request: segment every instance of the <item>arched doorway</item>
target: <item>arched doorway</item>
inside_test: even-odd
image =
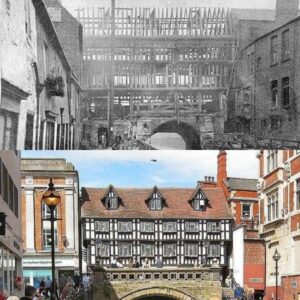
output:
[[[186,145],[186,149],[189,150],[196,150],[200,149],[200,140],[199,135],[194,128],[190,125],[184,122],[179,122],[176,120],[170,120],[172,121],[168,121],[161,124],[153,131],[153,135],[159,133],[176,133],[181,136],[184,141]]]

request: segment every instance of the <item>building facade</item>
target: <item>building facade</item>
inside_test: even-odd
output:
[[[233,247],[231,265],[232,274],[234,283],[244,287],[246,293],[254,295],[254,299],[261,299],[264,293],[265,287],[265,244],[263,239],[259,235],[259,200],[257,194],[257,179],[236,178],[228,177],[227,172],[227,155],[225,151],[221,151],[218,156],[218,174],[217,185],[222,187],[226,196],[227,201],[234,218],[233,239]]]
[[[21,196],[20,185],[21,181],[20,162],[20,153],[15,151],[0,151],[0,214],[1,221],[0,238],[0,288],[7,296],[12,295],[12,292],[15,288],[16,276],[22,276],[22,267],[23,247],[21,230],[22,226],[21,221]]]
[[[101,7],[97,10],[78,9],[78,20],[83,24],[84,40],[84,87],[86,94],[83,110],[85,129],[83,134],[88,143],[93,142],[108,132],[109,121],[114,120],[114,134],[121,134],[145,139],[158,132],[163,132],[165,126],[172,132],[176,132],[184,136],[185,133],[178,131],[188,125],[188,132],[195,131],[195,136],[189,137],[192,142],[191,148],[199,148],[200,138],[210,138],[223,133],[226,108],[226,97],[229,86],[235,51],[235,35],[230,11],[219,8],[178,8],[174,9],[138,8],[116,8],[114,14],[115,26],[111,28],[113,16],[110,9]],[[116,127],[121,118],[122,126]],[[182,126],[176,126],[178,120]],[[111,34],[114,40],[111,44]],[[109,98],[113,103],[109,104]]]
[[[258,141],[268,139],[272,139],[284,142],[287,147],[297,147],[300,140],[299,131],[299,71],[297,67],[300,63],[298,54],[300,45],[298,37],[300,20],[297,16],[298,12],[299,0],[286,1],[278,0],[276,10],[276,19],[265,28],[269,29],[261,31],[261,35],[250,42],[241,50],[240,57],[236,70],[236,75],[233,94],[234,104],[233,108],[235,120],[234,125],[236,129],[243,133],[253,134]]]
[[[300,273],[299,257],[300,245],[300,232],[299,228],[300,218],[300,150],[293,150],[271,151],[266,150],[261,152],[258,156],[260,163],[259,193],[260,207],[260,235],[264,238],[266,245],[266,295],[264,299],[274,299],[276,286],[276,279],[275,262],[273,258],[276,248],[281,256],[278,264],[278,273],[279,295],[279,299],[299,299],[300,293],[299,283]]]
[[[110,266],[113,258],[120,257],[126,266],[130,259],[136,257],[141,264],[148,258],[152,267],[161,258],[165,266],[221,266],[225,274],[227,270],[229,253],[231,249],[232,221],[232,216],[228,207],[222,191],[214,186],[202,188],[200,183],[196,189],[170,189],[166,188],[140,189],[121,189],[110,186],[106,188],[82,188],[82,220],[83,242],[87,250],[87,267],[97,265]]]
[[[0,149],[23,149],[25,145],[25,140],[30,140],[31,144],[33,143],[34,130],[34,126],[27,126],[27,122],[35,113],[36,106],[35,83],[35,76],[32,63],[36,61],[37,53],[36,45],[37,41],[34,16],[35,12],[32,1],[24,0],[21,6],[19,2],[7,0],[9,1],[1,1],[0,8],[0,25],[1,29],[0,36],[0,69],[1,67],[0,75],[1,79],[0,88]]]
[[[51,247],[50,222],[44,219],[49,218],[50,211],[42,201],[42,196],[47,189],[49,181],[51,175],[56,189],[61,195],[61,202],[56,209],[56,215],[59,220],[55,222],[55,237],[54,239],[56,251],[56,279],[63,273],[71,276],[80,269],[79,250],[79,234],[78,230],[79,226],[78,185],[78,174],[72,164],[63,159],[22,159],[21,165],[22,173],[22,235],[24,242],[24,247],[23,272],[25,280],[36,287],[37,287],[42,279],[51,278]]]

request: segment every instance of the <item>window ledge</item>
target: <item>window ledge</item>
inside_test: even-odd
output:
[[[289,61],[292,59],[290,57],[286,57],[281,59],[281,63],[284,63]]]
[[[270,66],[271,67],[277,66],[279,63],[280,62],[273,62],[275,63],[271,63]]]

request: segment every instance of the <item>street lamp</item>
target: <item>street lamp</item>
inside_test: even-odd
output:
[[[51,177],[50,180],[47,191],[43,194],[42,199],[43,202],[49,207],[50,211],[50,219],[46,219],[51,222],[51,250],[52,272],[52,286],[51,299],[55,299],[56,292],[55,273],[55,247],[54,226],[54,221],[55,221],[59,220],[54,216],[54,211],[57,206],[61,201],[61,197],[59,193],[55,190],[54,185],[52,181]]]
[[[278,251],[279,250],[275,249],[275,252],[273,256],[273,260],[275,261],[275,268],[276,284],[276,289],[275,293],[276,297],[275,300],[278,300],[278,261],[280,260],[281,256]]]

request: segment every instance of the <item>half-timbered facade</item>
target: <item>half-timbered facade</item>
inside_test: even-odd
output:
[[[164,265],[171,266],[227,266],[231,242],[232,217],[222,190],[217,188],[201,188],[201,182],[196,189],[170,189],[166,188],[160,189],[156,187],[152,189],[120,189],[110,186],[106,189],[100,188],[83,188],[82,193],[83,200],[82,209],[82,225],[84,245],[87,249],[87,260],[89,267],[98,264],[105,266],[109,266],[113,258],[120,257],[125,266],[133,256],[142,264],[147,257],[153,267],[158,259],[162,259]]]

